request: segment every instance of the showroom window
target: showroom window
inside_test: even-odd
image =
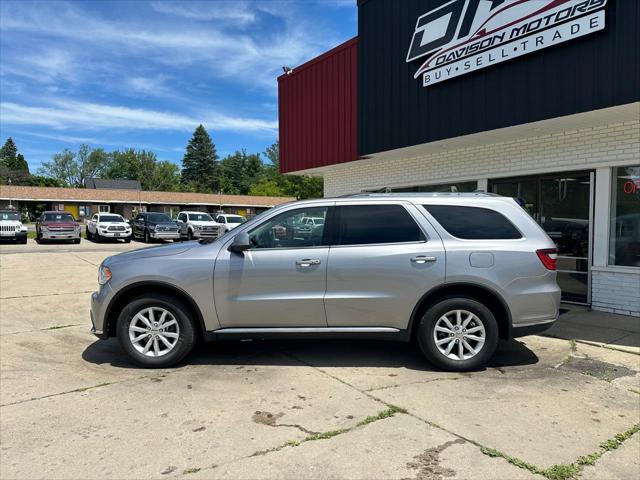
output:
[[[640,267],[640,165],[613,168],[612,183],[611,216],[609,250],[609,265],[621,266]]]

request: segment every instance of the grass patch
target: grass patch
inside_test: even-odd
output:
[[[598,451],[585,456],[580,456],[575,463],[555,465],[546,469],[541,468],[515,457],[512,457],[492,448],[481,447],[481,452],[487,456],[503,458],[509,463],[518,467],[543,476],[550,480],[568,480],[577,478],[585,466],[590,465],[594,465],[606,452],[614,450],[620,447],[628,439],[640,431],[640,424],[637,424],[626,431],[618,434],[616,436],[601,443]]]
[[[576,353],[577,351],[577,343],[575,339],[571,339],[570,341],[569,339],[570,349],[572,353]]]
[[[372,416],[368,416],[357,424],[357,426],[361,426],[366,425],[373,422],[387,418],[393,417],[397,413],[408,414],[407,410],[400,407],[394,406],[396,405],[391,405],[390,407],[380,412],[376,415]]]
[[[357,423],[354,427],[344,428],[322,432],[312,434],[298,441],[294,440],[286,442],[280,446],[265,450],[255,452],[250,456],[259,456],[274,452],[279,451],[287,447],[296,447],[305,442],[328,439],[349,432],[354,428],[366,425],[383,419],[392,417],[397,413],[407,414],[408,413],[405,409],[390,404],[387,409],[381,411],[377,414],[373,416],[369,416]]]

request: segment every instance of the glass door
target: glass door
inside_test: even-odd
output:
[[[492,191],[500,195],[518,198],[522,200],[526,209],[558,246],[558,283],[561,288],[563,301],[586,304],[590,303],[590,277],[591,225],[593,172],[580,172],[543,176],[499,180],[492,182]]]

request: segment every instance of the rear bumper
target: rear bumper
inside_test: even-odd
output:
[[[541,334],[551,328],[556,322],[557,318],[538,323],[523,325],[512,326],[512,338],[522,337],[524,336]]]

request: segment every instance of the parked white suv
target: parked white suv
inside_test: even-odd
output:
[[[0,210],[0,239],[5,240],[11,240],[18,243],[27,244],[27,227],[22,224],[20,216],[20,213],[14,210]]]
[[[216,238],[224,232],[221,225],[215,221],[208,213],[195,211],[184,211],[179,213],[176,220],[179,228],[181,238],[186,238],[190,240],[198,238]]]
[[[216,221],[222,226],[222,232],[226,232],[231,230],[236,227],[246,222],[246,218],[242,216],[238,215],[230,214],[221,214],[216,217]]]
[[[120,215],[109,213],[94,214],[90,221],[86,224],[86,238],[98,242],[108,239],[122,239],[127,243],[131,242],[132,234],[132,230],[130,224]]]

